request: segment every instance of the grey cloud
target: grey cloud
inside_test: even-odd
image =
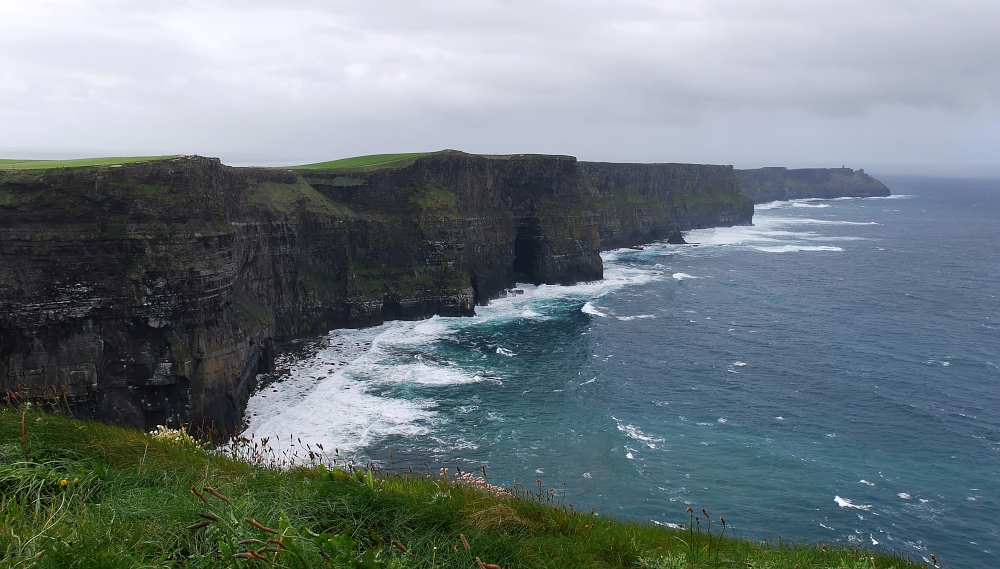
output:
[[[963,161],[963,155],[988,162],[997,139],[981,133],[1000,117],[1000,45],[994,29],[1000,18],[1000,4],[990,1],[660,1],[600,2],[593,1],[269,2],[131,2],[127,1],[0,3],[0,122],[0,148],[61,147],[270,155],[280,158],[394,150],[400,145],[450,146],[482,151],[507,151],[540,147],[601,157],[678,153],[688,155],[675,139],[709,140],[687,159],[720,162],[754,159],[775,162],[828,160],[864,146],[857,137],[877,138],[897,150],[885,162]],[[755,127],[777,117],[831,133],[805,154]],[[792,128],[770,129],[788,138],[798,132]]]

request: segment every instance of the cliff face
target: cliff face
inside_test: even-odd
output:
[[[79,415],[149,428],[180,420],[227,435],[236,431],[256,376],[272,366],[274,342],[338,327],[374,326],[388,320],[467,315],[519,282],[563,284],[602,278],[600,250],[657,240],[678,229],[751,222],[752,208],[730,167],[590,164],[559,156],[479,156],[442,151],[394,168],[269,170],[230,168],[213,159],[191,157],[100,167],[0,171],[0,391],[27,396],[63,396]]]
[[[863,171],[846,168],[820,169],[787,169],[780,166],[756,169],[735,171],[746,194],[750,196],[754,203],[764,203],[772,201],[811,198],[864,197],[889,196],[890,192],[886,186]]]
[[[625,164],[580,162],[578,168],[581,184],[594,195],[601,242],[604,249],[632,246],[668,238],[671,234],[691,229],[719,226],[746,225],[752,223],[753,205],[748,196],[743,193],[731,167],[684,164]]]

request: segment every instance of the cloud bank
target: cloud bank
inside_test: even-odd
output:
[[[588,159],[716,162],[750,166],[769,164],[882,166],[892,169],[1000,167],[1000,4],[992,1],[864,1],[738,0],[528,1],[323,2],[201,1],[148,2],[43,0],[30,2],[0,1],[0,144],[0,148],[25,151],[70,149],[74,152],[199,153],[252,162],[311,160],[375,152],[458,148],[476,152],[548,152],[574,154]]]

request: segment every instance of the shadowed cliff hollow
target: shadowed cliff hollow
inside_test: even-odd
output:
[[[372,326],[387,320],[472,315],[476,306],[503,295],[518,282],[565,284],[602,278],[600,250],[649,242],[689,228],[751,223],[753,209],[731,167],[670,164],[586,164],[565,156],[479,156],[447,151],[406,157],[382,164],[340,162],[288,169],[232,168],[210,158],[180,157],[97,166],[0,170],[0,392],[31,396],[64,396],[79,415],[149,428],[179,420],[214,428],[222,436],[236,431],[256,376],[272,366],[274,342],[335,328]]]
[[[849,168],[835,168],[787,169],[783,167],[768,167],[759,169],[743,170],[735,170],[744,191],[757,204],[780,200],[788,200],[808,198],[871,197],[891,195],[889,189],[881,182],[871,177],[862,170],[853,170]]]

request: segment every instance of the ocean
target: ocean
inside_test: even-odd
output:
[[[604,253],[605,280],[565,287],[522,285],[520,293],[477,309],[477,317],[398,322],[363,330],[339,330],[286,345],[274,374],[248,403],[246,436],[271,437],[273,447],[288,451],[318,442],[335,459],[436,473],[442,467],[487,471],[491,483],[543,485],[580,510],[664,524],[685,523],[687,506],[726,518],[730,532],[747,537],[873,547],[929,560],[932,553],[948,567],[989,568],[1000,566],[1000,252],[1000,181],[883,178],[894,194],[891,198],[804,200],[757,205],[753,226],[696,230],[684,233],[689,245],[654,244]]]

